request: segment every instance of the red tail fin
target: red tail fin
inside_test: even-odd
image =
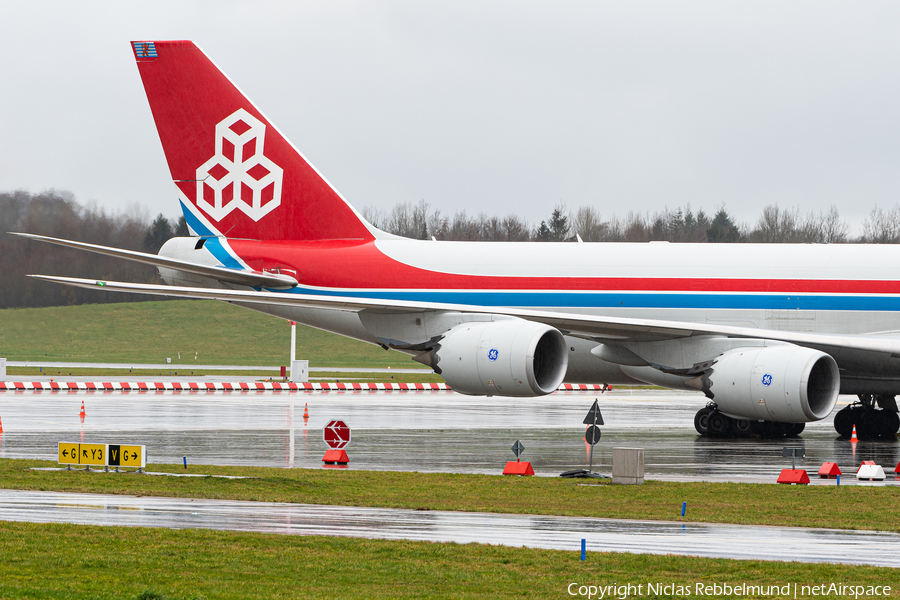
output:
[[[162,145],[189,225],[200,234],[267,240],[370,239],[374,236],[361,218],[200,49],[190,41],[131,42]]]

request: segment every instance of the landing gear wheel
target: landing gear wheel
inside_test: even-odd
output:
[[[852,433],[853,421],[853,417],[851,413],[851,407],[846,407],[837,413],[834,418],[834,428],[841,438],[845,439],[849,439]]]
[[[879,413],[881,417],[878,422],[879,426],[879,436],[886,439],[894,438],[900,429],[900,416],[894,411],[882,409]]]
[[[700,435],[709,435],[709,415],[714,412],[714,408],[706,407],[697,412],[694,419],[694,424],[695,428]]]
[[[753,428],[752,424],[749,420],[743,419],[738,419],[733,421],[733,430],[735,434],[739,437],[747,437],[751,435]]]
[[[860,440],[872,440],[878,438],[879,428],[879,420],[873,409],[864,409],[853,411],[858,414],[856,416],[857,435]]]
[[[764,421],[760,429],[761,436],[766,439],[775,439],[783,437],[784,433],[780,423],[769,421]]]
[[[726,437],[729,435],[731,428],[731,419],[718,411],[714,411],[709,416],[708,422],[709,424],[709,434],[714,437]]]
[[[784,424],[786,431],[786,435],[789,437],[798,437],[802,433],[805,428],[805,423],[790,423]]]

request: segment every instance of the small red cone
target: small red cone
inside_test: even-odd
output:
[[[851,443],[857,443],[858,441],[856,429],[856,425],[854,423],[853,427],[851,437],[850,439]]]
[[[81,407],[79,415],[81,421],[83,424],[86,414],[84,405],[84,401],[82,399]]]
[[[808,474],[805,470],[799,469],[783,469],[777,481],[780,484],[792,484],[805,485],[810,483]]]
[[[308,403],[305,403],[303,418],[305,422],[308,421],[309,417],[308,408]]]
[[[508,461],[504,469],[503,475],[512,475],[531,476],[535,474],[532,466],[530,462],[520,462],[517,460],[516,462]]]
[[[345,450],[329,449],[325,454],[322,460],[326,464],[348,465],[349,461],[349,458]]]
[[[0,434],[4,433],[3,432],[2,423],[2,419],[0,419]]]
[[[587,432],[587,431],[590,427],[589,425],[586,429],[586,433],[584,437],[586,454],[586,458],[589,459],[590,455],[590,445],[586,438]]]

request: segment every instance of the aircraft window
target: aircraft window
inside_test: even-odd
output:
[[[202,249],[206,241],[206,238],[200,238],[196,244],[195,246],[195,250],[199,250]]]

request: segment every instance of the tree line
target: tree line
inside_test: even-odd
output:
[[[40,274],[149,283],[161,283],[155,267],[133,262],[34,241],[10,235],[6,232],[24,232],[134,250],[156,253],[165,241],[176,235],[189,235],[183,217],[173,225],[163,214],[150,221],[138,207],[125,214],[112,215],[94,206],[81,206],[70,193],[52,191],[33,195],[22,191],[0,194],[0,308],[50,306],[147,300],[152,297],[122,293],[103,293],[27,278],[26,274]]]
[[[389,212],[370,207],[361,210],[364,217],[379,228],[407,238],[476,241],[535,241],[642,242],[656,241],[714,243],[900,243],[900,204],[886,211],[876,206],[862,223],[860,236],[851,236],[849,224],[834,206],[824,211],[801,212],[799,208],[765,207],[754,223],[739,223],[722,205],[711,213],[688,206],[654,212],[602,215],[593,205],[570,210],[563,204],[555,206],[548,217],[534,226],[514,213],[502,218],[482,212],[474,216],[460,210],[451,217],[423,201],[398,203]],[[20,191],[0,194],[0,308],[49,306],[147,300],[149,296],[114,293],[103,293],[39,281],[24,276],[31,273],[161,284],[155,267],[23,239],[6,232],[24,232],[154,253],[171,237],[189,235],[183,216],[174,223],[161,214],[151,221],[138,206],[122,214],[110,214],[94,205],[81,206],[71,193],[54,191],[35,194]]]
[[[580,238],[583,242],[643,242],[656,241],[710,243],[900,243],[900,205],[888,211],[874,208],[864,222],[861,236],[851,237],[849,224],[833,205],[826,211],[801,212],[799,208],[782,208],[776,205],[766,206],[753,224],[739,223],[722,205],[710,214],[701,209],[694,212],[690,206],[662,210],[653,213],[630,211],[625,215],[602,215],[594,206],[583,206],[570,211],[564,204],[557,205],[548,217],[533,226],[517,215],[499,217],[482,212],[474,216],[460,210],[451,217],[432,207],[425,201],[398,203],[389,212],[369,207],[362,210],[363,216],[378,227],[388,232],[410,238],[467,241],[576,241]]]

